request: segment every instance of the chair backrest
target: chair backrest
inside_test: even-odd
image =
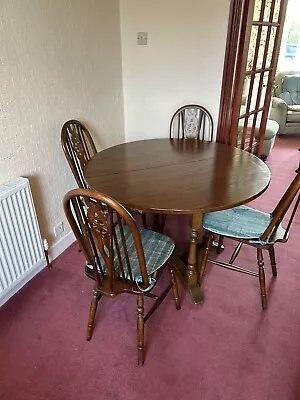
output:
[[[194,139],[212,141],[213,139],[213,122],[212,117],[208,110],[203,107],[199,105],[194,104],[190,104],[181,107],[175,112],[171,120],[170,125],[170,129],[169,133],[171,139]]]
[[[269,225],[263,234],[260,239],[263,241],[265,241],[272,235],[276,233],[276,231],[293,202],[300,190],[300,173],[297,173],[295,177],[282,197],[272,213],[272,219]],[[299,205],[300,199],[300,193],[294,205],[290,218],[288,222],[286,231],[285,235],[285,239],[287,239],[289,230],[296,212]]]
[[[87,189],[80,188],[72,190],[65,195],[64,202],[64,210],[71,227],[75,235],[86,258],[88,266],[93,269],[92,273],[100,286],[106,294],[112,295],[125,291],[136,290],[150,287],[146,268],[144,252],[139,231],[133,218],[129,212],[119,203],[115,200],[101,193]]]
[[[61,141],[62,147],[70,167],[76,180],[79,187],[84,188],[89,188],[85,180],[83,173],[83,168],[91,157],[97,153],[96,147],[90,134],[87,128],[83,124],[76,120],[69,120],[63,125],[61,133]]]
[[[274,93],[276,97],[279,97],[280,95],[283,91],[282,85],[284,76],[289,75],[299,75],[300,73],[300,71],[296,71],[292,70],[294,71],[283,71],[277,72],[277,73],[274,80]]]

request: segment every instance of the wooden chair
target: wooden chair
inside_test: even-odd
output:
[[[87,340],[91,340],[95,316],[98,303],[102,295],[113,297],[122,293],[131,293],[137,295],[137,333],[138,365],[144,364],[144,324],[163,300],[172,286],[176,309],[181,309],[176,278],[172,261],[175,244],[169,237],[151,230],[138,229],[134,220],[130,213],[119,203],[106,195],[86,189],[75,189],[66,194],[64,201],[64,207],[67,218],[75,235],[81,246],[86,258],[86,266],[92,271],[91,275],[95,281],[88,323]],[[169,267],[171,278],[171,282],[159,297],[151,293],[159,277],[158,273],[170,259]],[[144,295],[156,300],[145,317],[144,315]]]
[[[70,120],[65,122],[62,128],[61,135],[61,142],[64,153],[74,176],[79,187],[87,189],[88,187],[87,183],[84,177],[83,170],[87,163],[97,152],[95,144],[89,131],[83,124],[76,120]],[[141,215],[144,228],[147,228],[146,213],[137,212]]]
[[[189,104],[181,107],[175,112],[171,119],[169,133],[171,139],[191,139],[211,141],[213,140],[213,120],[211,115],[207,109],[200,105],[193,104]],[[224,248],[223,243],[223,237],[220,236],[218,242],[213,243],[217,248],[217,253],[221,253]],[[163,220],[163,223],[165,223],[166,215]]]
[[[89,131],[83,124],[76,120],[70,120],[65,122],[62,128],[61,135],[61,141],[62,147],[68,163],[71,169],[75,179],[77,183],[80,188],[89,188],[85,180],[83,173],[83,169],[87,163],[97,152],[96,147]]]
[[[212,141],[213,139],[213,120],[211,115],[208,110],[203,107],[199,105],[193,104],[189,104],[181,107],[176,111],[171,119],[170,126],[170,131],[169,131],[171,139],[194,139]]]
[[[274,245],[278,242],[287,243],[290,228],[300,201],[300,193],[296,200],[290,217],[285,230],[282,226],[281,223],[288,210],[296,198],[300,188],[300,174],[298,173],[272,213],[262,212],[246,206],[240,206],[227,210],[208,213],[204,215],[203,221],[203,225],[206,235],[206,244],[199,271],[198,280],[199,285],[201,285],[208,258],[208,253],[215,233],[235,240],[239,242],[228,263],[214,260],[209,260],[209,262],[228,269],[254,276],[259,278],[262,304],[263,310],[267,309],[267,299],[265,281],[263,250],[268,250],[270,258],[273,276],[277,276],[277,272]],[[233,264],[236,259],[243,244],[247,244],[257,249],[257,253],[258,273]]]

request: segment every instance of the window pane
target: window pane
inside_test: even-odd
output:
[[[267,56],[266,68],[269,68],[271,65],[274,48],[275,42],[276,33],[279,28],[275,27],[272,27],[271,30],[271,32],[269,46]]]
[[[276,22],[278,21],[280,8],[281,4],[281,0],[275,0],[275,7],[274,12],[274,14],[273,21]],[[274,1],[274,0],[271,0],[273,1]]]
[[[254,9],[254,13],[253,20],[255,21],[259,21],[260,19],[260,15],[262,8],[262,0],[256,0],[255,3]]]
[[[247,64],[247,70],[249,71],[253,69],[253,62],[255,53],[255,49],[257,40],[258,28],[257,26],[252,26],[250,39],[248,55]]]
[[[277,22],[278,20],[278,13],[280,4],[280,0],[266,0],[266,4],[264,14],[264,21]],[[271,14],[271,10],[273,9],[272,16]]]
[[[288,2],[286,18],[285,17],[284,29],[281,46],[278,67],[279,70],[299,70],[300,60],[300,21],[299,4],[299,0],[289,0]]]
[[[279,11],[280,10],[281,0],[266,0],[266,4],[264,14],[264,21],[276,22],[278,21]],[[270,13],[271,14],[272,5],[274,8],[273,14],[271,17]]]
[[[263,25],[259,46],[259,51],[258,55],[257,68],[259,69],[263,67],[264,51],[265,53],[266,45],[266,41],[267,37],[268,27],[264,26]]]

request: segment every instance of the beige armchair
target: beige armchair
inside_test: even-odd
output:
[[[284,71],[277,73],[274,83],[275,85],[274,91],[275,97],[272,98],[272,107],[270,115],[270,119],[277,121],[279,125],[279,134],[300,133],[300,71]]]
[[[268,157],[274,145],[275,141],[279,129],[279,125],[275,120],[268,119],[266,123],[266,127],[263,144],[261,151],[261,157],[264,161]],[[244,120],[243,118],[239,120],[238,129],[238,134],[241,135],[243,131],[244,125]],[[252,121],[253,117],[251,116],[249,119],[248,127],[249,135],[251,134],[252,126],[253,122]],[[259,136],[259,124],[257,124],[254,133],[257,140]],[[240,109],[240,114],[244,114],[246,110],[245,105],[242,105]],[[245,99],[244,102],[245,103]]]

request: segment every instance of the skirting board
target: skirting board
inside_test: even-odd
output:
[[[47,266],[46,260],[44,259],[37,263],[35,267],[31,269],[26,273],[24,275],[20,276],[20,280],[11,288],[7,291],[1,293],[0,303],[0,307],[5,303],[15,294],[27,283],[36,275],[43,269]],[[49,248],[49,256],[50,262],[54,260],[64,251],[75,241],[75,237],[72,231],[70,231],[63,237],[55,243]]]
[[[73,232],[71,231],[64,236],[52,245],[49,249],[49,259],[51,263],[54,260],[70,246],[76,239]]]

